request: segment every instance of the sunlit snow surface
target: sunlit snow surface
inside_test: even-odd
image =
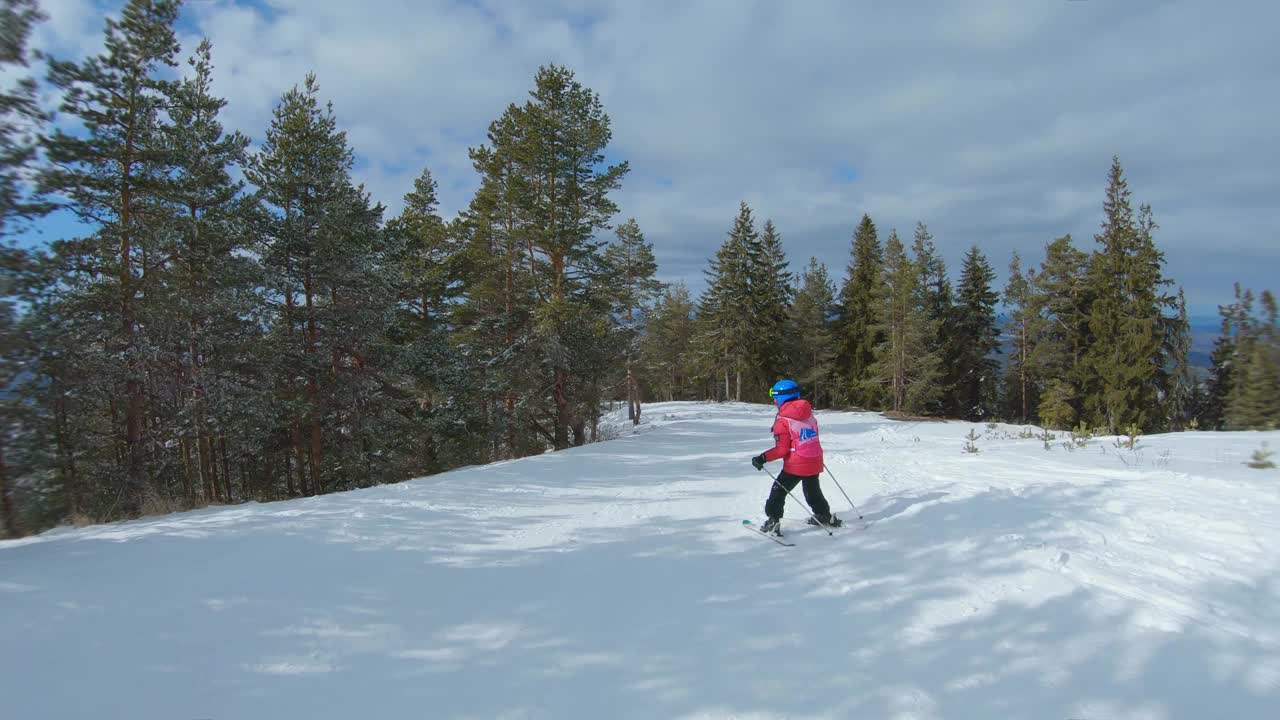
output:
[[[1187,433],[1141,438],[1136,451],[1118,449],[1108,437],[1069,452],[1060,433],[1049,450],[1017,426],[893,421],[874,414],[820,413],[828,464],[870,526],[865,529],[829,476],[822,482],[828,498],[849,525],[832,536],[804,524],[804,510],[789,500],[784,528],[796,547],[780,547],[741,528],[742,518],[759,522],[770,481],[749,459],[770,445],[770,406],[673,403],[648,405],[640,429],[613,417],[618,439],[558,453],[327,497],[201,511],[0,542],[0,716],[14,720],[80,718],[181,720],[267,718],[946,718],[1062,720],[1280,718],[1280,473],[1244,465],[1263,441],[1280,450],[1280,433]],[[976,455],[962,452],[970,428],[979,435]]]

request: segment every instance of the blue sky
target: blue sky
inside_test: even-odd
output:
[[[187,0],[181,27],[185,56],[204,35],[214,43],[215,90],[229,99],[226,124],[260,140],[278,96],[313,70],[359,157],[357,176],[394,215],[424,164],[438,177],[445,214],[462,209],[478,183],[466,154],[510,102],[523,102],[539,64],[563,63],[599,94],[614,123],[610,159],[627,159],[633,168],[616,197],[621,221],[634,216],[657,252],[662,278],[701,288],[703,268],[731,225],[740,200],[749,201],[759,219],[773,218],[797,271],[814,255],[843,277],[853,228],[866,211],[885,235],[893,228],[909,239],[917,221],[927,222],[954,276],[966,248],[978,243],[1003,279],[1011,251],[1038,264],[1045,244],[1065,232],[1091,250],[1111,155],[1121,156],[1136,202],[1153,204],[1168,275],[1185,287],[1194,312],[1209,315],[1231,296],[1232,282],[1275,289],[1280,272],[1280,136],[1273,128],[1280,109],[1273,72],[1280,62],[1271,31],[1280,24],[1280,6],[1239,0],[1140,0],[911,2],[586,2],[582,0],[427,2],[411,0]],[[50,20],[37,34],[37,44],[63,56],[97,52],[105,13],[119,9],[121,2],[44,0]],[[69,231],[66,221],[54,218],[40,228],[47,239]]]

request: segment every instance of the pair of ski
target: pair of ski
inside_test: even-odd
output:
[[[781,537],[772,533],[766,533],[748,519],[745,519],[741,522],[743,527],[755,533],[770,539],[779,544],[788,547],[792,547],[796,544],[786,541]],[[863,527],[858,529],[865,529],[865,524]]]

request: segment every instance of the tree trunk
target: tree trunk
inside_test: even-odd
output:
[[[504,349],[509,353],[514,343],[513,315],[514,311],[514,276],[516,269],[516,259],[514,233],[514,221],[512,205],[508,202],[507,212],[506,254],[507,260],[504,288],[505,313],[504,318]],[[507,444],[506,456],[514,458],[516,451],[515,394],[509,391],[505,397],[505,409]],[[495,436],[495,460],[499,458],[497,451],[498,440]],[[508,173],[512,172],[508,163]]]
[[[290,421],[289,451],[286,455],[296,467],[297,475],[296,491],[298,495],[310,495],[306,469],[306,455],[303,445],[300,418],[294,416]],[[285,321],[287,338],[293,342],[295,326],[293,318],[295,308],[292,290],[287,284],[284,290],[285,308]],[[297,397],[297,390],[291,373],[287,369],[286,393],[291,402]],[[286,272],[292,276],[292,257],[286,259]],[[291,497],[295,489],[290,481],[290,491]],[[290,221],[289,213],[286,213],[286,224]]]
[[[226,502],[231,504],[232,500],[231,466],[228,461],[226,438],[223,434],[219,439],[220,452],[222,463],[223,476]]]
[[[209,462],[209,479],[210,491],[213,502],[218,503],[224,502],[221,496],[221,487],[218,474],[219,470],[219,462],[216,455],[215,444],[212,436],[208,436],[206,440]]]
[[[304,299],[307,318],[306,344],[305,353],[308,358],[308,381],[307,390],[311,413],[309,433],[310,437],[308,462],[311,481],[310,494],[315,495],[322,493],[322,484],[320,471],[322,458],[322,437],[321,432],[318,372],[315,367],[315,355],[317,351],[318,335],[315,313],[313,290],[313,278],[309,266],[304,273]]]
[[[289,497],[293,497],[295,493],[293,478],[292,462],[292,452],[288,450],[283,454],[286,484],[286,491]]]
[[[190,445],[190,439],[185,436],[179,439],[180,448],[183,465],[183,482],[184,496],[189,503],[194,500],[194,496],[191,452]]]
[[[571,422],[569,402],[565,392],[565,373],[563,369],[557,367],[554,371],[553,388],[553,396],[556,407],[553,449],[560,450],[569,447],[569,440],[568,433]]]
[[[73,454],[66,427],[67,417],[64,398],[60,383],[55,379],[53,383],[55,439],[59,462],[59,467],[63,489],[70,501],[70,511],[73,515],[81,513],[83,509],[82,489],[78,480]]]
[[[626,381],[627,387],[629,418],[636,426],[640,423],[640,405],[638,384],[630,361],[628,358],[627,377]]]
[[[5,536],[17,538],[20,534],[12,492],[8,476],[8,471],[4,455],[4,443],[0,441],[0,528]]]
[[[207,434],[201,432],[197,437],[200,473],[200,482],[205,502],[213,502],[215,498],[215,488],[212,480],[213,468]]]
[[[301,428],[296,418],[291,427],[290,443],[298,478],[297,491],[299,495],[310,495],[310,485],[306,471],[307,463],[306,451],[303,444]]]
[[[136,335],[132,265],[132,172],[135,138],[132,123],[137,120],[136,99],[132,94],[129,99],[129,109],[126,122],[130,123],[125,139],[125,154],[121,167],[120,215],[119,220],[120,264],[119,272],[121,324],[127,362],[125,435],[127,450],[127,480],[129,487],[127,493],[134,509],[140,504],[144,486],[142,474],[144,457],[142,440],[143,430],[143,390],[141,381],[142,365]]]
[[[1022,347],[1020,366],[1021,401],[1022,405],[1022,423],[1027,423],[1029,415],[1029,410],[1027,392],[1027,341],[1028,334],[1026,321],[1024,320],[1021,325]]]

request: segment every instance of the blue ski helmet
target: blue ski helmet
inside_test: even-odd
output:
[[[783,379],[774,384],[770,390],[770,396],[778,406],[789,400],[799,398],[800,394],[799,386],[794,381],[787,379]]]

